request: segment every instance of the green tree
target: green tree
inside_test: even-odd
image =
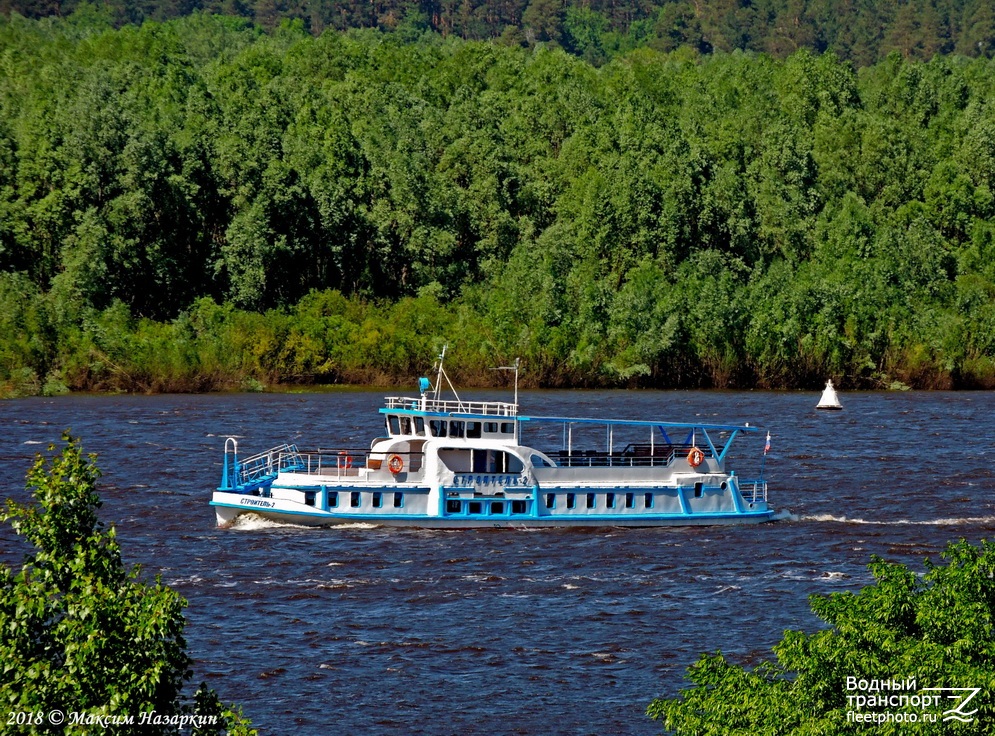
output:
[[[811,608],[830,628],[811,634],[789,630],[774,650],[777,661],[765,661],[750,670],[729,662],[719,653],[703,656],[688,672],[693,686],[678,698],[653,700],[646,712],[676,735],[715,736],[733,734],[819,734],[823,736],[869,733],[868,724],[848,719],[848,711],[918,713],[919,722],[878,722],[873,729],[874,734],[995,734],[995,706],[990,697],[974,697],[962,710],[972,716],[967,724],[943,720],[943,713],[963,702],[942,697],[928,707],[888,705],[859,707],[853,697],[875,694],[860,689],[859,681],[914,680],[919,691],[907,695],[934,695],[925,688],[978,688],[987,696],[995,685],[995,543],[983,541],[977,547],[963,540],[950,543],[942,555],[947,565],[926,562],[926,573],[921,576],[904,566],[874,557],[869,567],[876,581],[860,591],[811,597]],[[920,717],[924,711],[938,716],[935,720]],[[881,696],[897,694],[882,689]]]
[[[142,714],[155,712],[161,722],[142,728],[142,733],[177,734],[182,716],[195,734],[256,734],[241,714],[221,705],[215,693],[202,685],[192,703],[186,703],[181,690],[191,675],[183,632],[185,600],[157,579],[153,585],[141,581],[139,568],[126,570],[114,529],[105,530],[96,514],[101,504],[95,487],[100,474],[93,455],[83,456],[78,440],[64,434],[65,447],[48,462],[40,455],[26,478],[38,505],[21,505],[9,499],[0,517],[36,548],[17,573],[5,566],[0,567],[0,661],[4,672],[0,684],[0,701],[5,712],[41,714],[41,721],[11,727],[0,723],[0,733],[54,734],[48,715],[55,711],[80,714],[88,724],[124,723],[113,719],[133,717],[137,724]],[[84,733],[87,729],[67,719],[64,734]]]

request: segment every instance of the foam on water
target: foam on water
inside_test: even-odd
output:
[[[995,516],[942,518],[932,519],[904,519],[876,520],[826,514],[817,514],[804,516],[793,516],[791,520],[798,521],[830,522],[835,523],[881,526],[899,526],[903,525],[932,526],[990,525],[995,524]]]

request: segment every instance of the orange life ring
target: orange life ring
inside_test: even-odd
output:
[[[704,460],[704,454],[698,447],[692,447],[687,456],[688,463],[693,468],[697,468]]]
[[[348,469],[352,467],[352,457],[345,451],[341,451],[338,453],[339,457],[338,462],[340,468]]]
[[[387,464],[388,469],[391,473],[396,475],[402,471],[404,466],[403,460],[398,454],[394,454],[389,457]]]

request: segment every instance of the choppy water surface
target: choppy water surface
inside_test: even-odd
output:
[[[760,424],[773,432],[766,468],[773,503],[787,518],[763,526],[579,531],[416,531],[363,527],[314,530],[252,522],[217,530],[208,497],[218,481],[224,436],[237,434],[243,452],[261,451],[286,440],[306,446],[365,446],[379,431],[380,392],[348,394],[75,397],[0,402],[0,481],[4,494],[24,499],[23,479],[32,457],[69,426],[100,459],[104,521],[116,525],[127,560],[157,574],[189,599],[187,641],[196,663],[195,682],[205,678],[226,700],[239,702],[264,734],[655,734],[662,729],[642,714],[652,697],[677,694],[686,668],[704,651],[721,650],[739,662],[757,661],[788,627],[812,630],[820,624],[808,609],[807,595],[857,588],[870,580],[865,566],[873,553],[920,568],[952,539],[989,539],[995,529],[991,439],[995,434],[990,393],[895,393],[843,394],[843,413],[815,413],[816,394],[748,392],[537,392],[522,394],[522,411],[539,415],[614,416]],[[753,436],[731,465],[748,477],[757,471],[763,440]],[[0,532],[0,560],[18,562],[22,551],[6,528]]]

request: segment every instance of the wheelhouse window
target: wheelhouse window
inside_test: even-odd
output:
[[[464,437],[465,433],[465,422],[461,421],[454,421],[449,422],[449,437]]]
[[[488,434],[498,434],[498,423],[494,422],[483,422],[483,431]]]
[[[444,420],[430,420],[429,423],[430,432],[433,437],[446,437],[447,435],[448,422]]]
[[[401,434],[406,435],[412,435],[412,429],[411,418],[403,415],[400,419],[400,426]]]
[[[423,417],[415,417],[414,420],[415,434],[418,436],[425,436],[425,422]]]
[[[471,421],[466,423],[466,438],[481,438],[482,434],[481,422]]]
[[[505,422],[501,424],[501,434],[514,434],[514,422]]]
[[[399,420],[398,416],[394,415],[388,415],[387,420],[387,424],[388,432],[391,436],[395,436],[400,434],[400,427]]]

